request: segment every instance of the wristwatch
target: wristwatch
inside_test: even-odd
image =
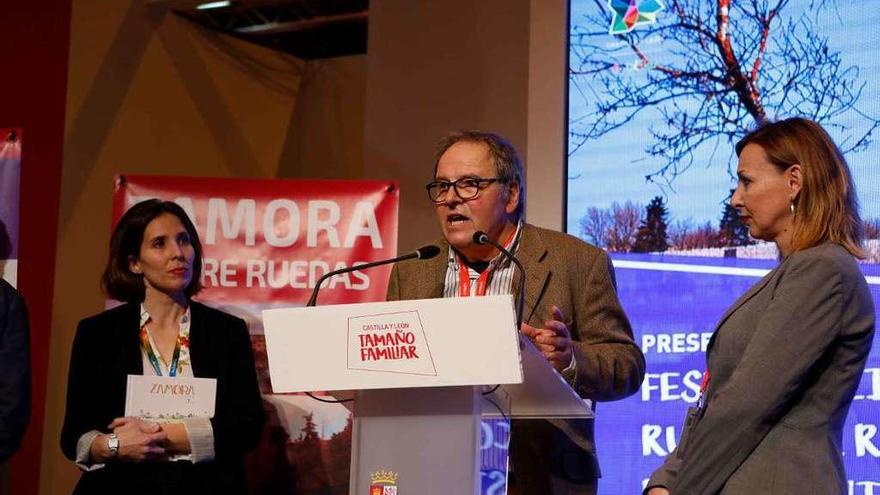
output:
[[[111,458],[112,457],[114,458],[118,456],[119,442],[118,436],[114,433],[108,434],[107,446],[109,450]]]

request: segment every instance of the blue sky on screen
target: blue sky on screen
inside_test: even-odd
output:
[[[690,220],[697,225],[710,221],[717,226],[722,210],[722,202],[735,183],[727,170],[735,170],[736,162],[730,145],[723,142],[712,156],[712,146],[705,146],[695,153],[695,165],[674,180],[672,189],[662,189],[657,185],[645,181],[646,175],[657,170],[659,163],[644,150],[653,140],[647,129],[652,124],[657,125],[659,113],[652,108],[622,127],[586,144],[569,157],[568,206],[567,232],[578,234],[578,221],[589,207],[607,208],[614,202],[633,201],[644,205],[655,195],[665,195],[671,222]],[[866,85],[857,105],[858,110],[874,118],[880,117],[880,62],[876,49],[880,38],[876,27],[877,17],[865,14],[879,11],[880,0],[854,2],[838,2],[822,14],[816,26],[820,34],[828,37],[831,50],[839,52],[845,65],[857,67],[860,72],[858,80]],[[874,140],[866,151],[848,153],[847,158],[854,176],[864,218],[880,218],[880,169],[876,166],[880,153],[880,133],[875,133]],[[582,118],[591,104],[576,88],[570,87],[569,120]],[[599,2],[592,0],[571,0],[571,21],[573,25],[583,22],[583,16],[598,9]],[[781,14],[782,19],[804,15],[809,5],[809,0],[792,0]],[[654,60],[675,61],[664,49],[663,42],[642,44],[643,48]],[[867,128],[864,120],[850,114],[835,122],[852,128],[847,133],[855,134]],[[838,143],[848,136],[840,131],[828,129]],[[635,29],[651,29],[652,25],[639,25]],[[662,11],[657,14],[658,20],[670,12]],[[608,41],[612,45],[615,39],[609,36]]]

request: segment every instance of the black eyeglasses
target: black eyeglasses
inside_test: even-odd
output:
[[[502,179],[496,178],[462,177],[453,182],[447,181],[436,181],[429,183],[425,186],[429,197],[434,203],[441,203],[445,201],[445,196],[449,192],[450,188],[454,189],[456,194],[463,200],[467,200],[475,198],[479,193],[482,190],[492,183],[501,182]]]

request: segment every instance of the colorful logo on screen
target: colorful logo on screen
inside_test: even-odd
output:
[[[369,493],[369,495],[398,495],[397,486],[397,481],[398,475],[391,471],[380,470],[371,474],[371,483]]]
[[[622,34],[629,32],[639,25],[649,24],[653,24],[656,20],[657,13],[665,8],[664,4],[659,0],[608,0],[609,7],[612,11],[612,17],[609,34],[613,35]]]

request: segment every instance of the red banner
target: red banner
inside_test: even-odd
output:
[[[204,258],[202,279],[205,288],[197,298],[210,303],[245,305],[305,304],[318,278],[331,270],[396,256],[398,189],[396,183],[387,181],[230,179],[150,176],[118,176],[113,198],[113,225],[125,210],[137,202],[152,198],[174,201],[183,207],[196,226],[203,246]],[[390,266],[331,277],[322,288],[318,304],[329,304],[384,300]]]

